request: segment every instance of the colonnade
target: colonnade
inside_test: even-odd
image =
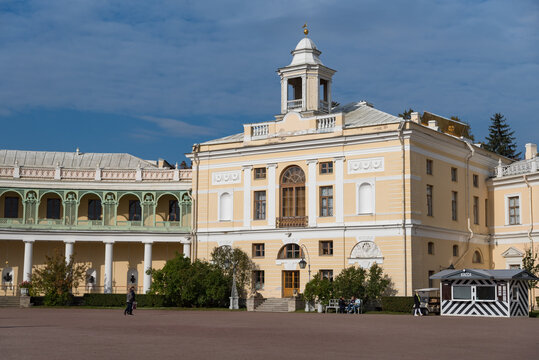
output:
[[[104,241],[105,247],[105,260],[104,283],[104,293],[112,293],[113,281],[113,259],[114,241]],[[151,283],[151,275],[147,274],[147,270],[151,269],[152,265],[152,249],[153,241],[144,241],[144,266],[143,289],[143,293],[145,293],[150,289]],[[34,240],[24,240],[25,245],[24,252],[23,281],[30,281],[31,279],[33,260],[33,248]],[[67,263],[73,254],[75,241],[64,241],[65,245],[65,255],[66,261]],[[190,243],[183,243],[183,252],[185,257],[190,257]]]

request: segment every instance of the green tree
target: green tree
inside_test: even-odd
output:
[[[513,159],[518,159],[522,153],[516,152],[517,146],[515,142],[515,138],[513,137],[514,131],[511,131],[503,115],[499,113],[495,113],[491,119],[491,124],[489,127],[489,134],[486,138],[485,148],[500,155]]]
[[[78,287],[80,281],[84,280],[87,267],[81,264],[75,264],[73,255],[67,262],[63,254],[57,248],[52,256],[46,256],[45,266],[34,268],[31,278],[32,290],[33,294],[41,293],[45,294],[44,304],[50,306],[69,305],[72,299],[71,289]]]
[[[192,262],[182,254],[177,252],[175,258],[168,260],[163,268],[159,270],[152,269],[147,271],[152,275],[152,284],[149,292],[153,294],[159,294],[164,295],[168,304],[178,306],[190,306],[201,307],[224,306],[228,300],[231,288],[231,278],[227,276],[215,265],[204,261],[196,260]]]
[[[326,305],[332,297],[333,293],[333,283],[328,279],[322,277],[320,273],[317,273],[306,285],[303,295],[305,299],[310,302],[320,302]]]
[[[368,279],[366,283],[365,296],[364,301],[367,303],[376,304],[380,302],[382,296],[386,295],[391,286],[391,280],[388,275],[384,274],[382,268],[375,263],[374,263],[369,270]]]
[[[411,118],[411,113],[415,111],[411,108],[410,107],[407,111],[406,108],[403,112],[403,113],[398,114],[398,117],[400,117],[406,120],[410,120]]]
[[[531,248],[526,251],[522,261],[523,268],[528,271],[535,276],[539,276],[539,262],[536,254],[532,254]],[[532,289],[536,287],[539,281],[528,281],[528,285],[529,289]],[[532,292],[530,291],[530,302],[532,310],[533,310],[535,306],[535,302],[533,298],[531,298]]]
[[[367,277],[366,271],[362,268],[358,267],[348,267],[340,272],[335,278],[333,283],[334,297],[343,297],[349,299],[353,296],[363,299],[365,298],[365,291],[366,287],[365,285]]]
[[[231,278],[235,267],[235,277],[238,291],[241,297],[246,297],[247,293],[255,290],[251,287],[252,282],[253,270],[255,270],[256,266],[247,253],[238,248],[233,248],[230,246],[221,246],[214,249],[211,255],[212,263],[221,269],[225,275]]]

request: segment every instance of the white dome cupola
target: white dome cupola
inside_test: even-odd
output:
[[[281,79],[281,114],[283,115],[291,111],[314,114],[323,113],[331,113],[331,87],[332,77],[336,71],[325,66],[323,64],[319,57],[322,53],[317,48],[313,40],[307,37],[308,31],[305,24],[304,27],[305,37],[299,41],[296,47],[291,53],[293,57],[291,62],[288,66],[278,69],[278,73]]]

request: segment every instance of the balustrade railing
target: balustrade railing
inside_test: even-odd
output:
[[[302,99],[298,99],[296,100],[288,100],[287,102],[287,106],[288,110],[301,109],[303,106],[303,101]]]
[[[51,225],[59,225],[63,224],[63,219],[38,219],[38,224]]]
[[[179,227],[181,226],[181,222],[179,221],[156,221],[156,227]]]
[[[103,224],[103,220],[78,220],[77,223],[77,225],[86,226],[91,226],[89,227],[96,226],[102,226]]]
[[[23,218],[0,218],[0,225],[3,224],[23,224]]]
[[[317,118],[317,131],[320,132],[330,132],[334,130],[336,123],[336,117],[332,116],[328,117]]]
[[[504,166],[500,165],[492,172],[492,176],[499,177],[518,175],[535,172],[539,171],[539,158],[535,158],[527,160],[519,161],[509,165]]]
[[[138,220],[132,220],[130,221],[117,221],[117,226],[140,226],[142,225],[142,221]]]
[[[308,223],[308,217],[306,216],[297,216],[293,217],[281,217],[277,218],[277,226],[278,228],[299,227],[307,227]]]
[[[269,133],[269,125],[265,124],[261,124],[263,125],[252,125],[251,128],[252,131],[251,136],[254,137],[258,137],[267,136]]]

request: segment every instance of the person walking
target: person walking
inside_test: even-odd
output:
[[[418,312],[419,314],[419,316],[423,316],[420,306],[421,300],[419,295],[417,291],[415,291],[414,300],[414,316],[418,316]]]
[[[131,315],[133,315],[133,304],[135,300],[135,296],[134,287],[132,286],[129,290],[127,294],[126,301],[127,303],[126,308],[124,311],[124,316],[128,314]]]

